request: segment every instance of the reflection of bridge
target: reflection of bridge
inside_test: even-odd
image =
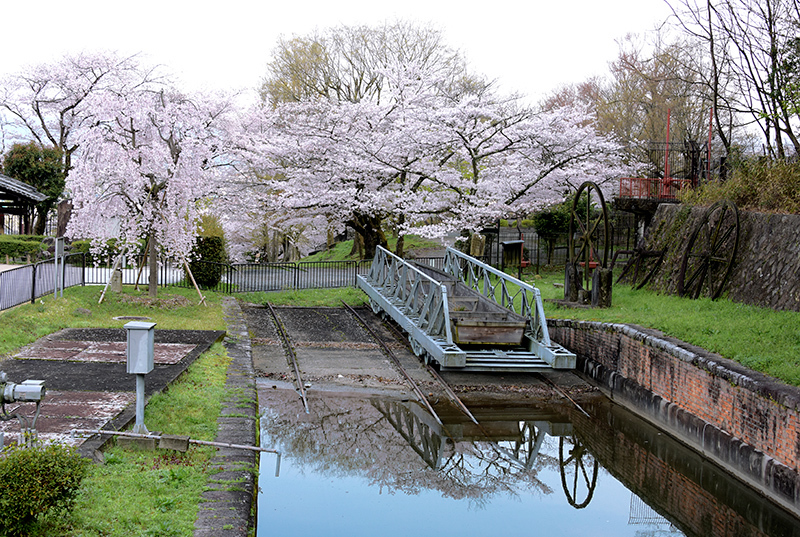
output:
[[[552,456],[538,460],[546,437],[559,437],[559,466],[563,490],[570,505],[577,508],[586,507],[592,499],[598,472],[597,461],[574,435],[572,424],[563,417],[551,410],[531,409],[517,410],[511,415],[481,420],[480,424],[464,421],[439,423],[417,403],[375,399],[371,403],[430,468],[438,471],[451,470],[455,467],[474,476],[485,476],[496,472],[508,477],[517,474],[524,480],[534,479],[540,466],[554,462]],[[463,458],[466,453],[471,455],[469,463]]]

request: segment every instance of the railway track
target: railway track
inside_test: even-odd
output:
[[[296,354],[280,319],[274,309],[271,303],[267,302],[267,306],[269,311],[277,333],[281,340],[287,357],[287,361],[292,368],[294,373],[296,389],[302,401],[306,413],[310,413],[304,382],[297,362],[297,358]]]
[[[356,310],[346,303],[342,302],[345,308],[356,318],[383,350],[403,376],[415,394],[440,425],[444,425],[441,420],[424,394],[417,384],[402,365],[400,361],[383,339],[379,336],[359,314]],[[468,409],[438,372],[426,363],[427,370],[441,386],[451,401],[471,420],[476,424],[479,424],[477,420]],[[394,334],[410,349],[410,342],[398,331],[391,324],[385,323]]]

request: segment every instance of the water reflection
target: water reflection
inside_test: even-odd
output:
[[[755,493],[734,495],[748,502],[745,515],[736,511],[742,506],[718,496],[735,482],[696,457],[703,469],[699,478],[693,462],[681,459],[675,470],[664,459],[688,456],[673,442],[600,397],[583,406],[595,417],[588,419],[568,405],[541,401],[512,406],[506,401],[469,406],[481,425],[476,425],[445,404],[435,407],[445,425],[439,425],[417,402],[388,397],[367,397],[351,394],[313,394],[312,414],[305,414],[294,391],[268,388],[259,391],[262,408],[262,443],[283,451],[282,475],[276,479],[268,472],[262,472],[259,502],[259,535],[376,535],[406,535],[417,524],[424,525],[423,534],[467,535],[504,530],[560,535],[794,535],[796,520],[768,504],[750,503]],[[412,528],[395,523],[407,519]],[[704,480],[711,490],[699,487]]]

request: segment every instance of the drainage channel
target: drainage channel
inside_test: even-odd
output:
[[[325,390],[322,386],[308,393],[311,413],[299,412],[292,384],[260,379],[259,384],[262,446],[283,453],[280,477],[264,472],[259,477],[258,535],[407,535],[413,532],[441,535],[499,534],[506,530],[545,535],[668,535],[696,537],[714,535],[796,535],[798,520],[751,490],[719,468],[598,393],[581,398],[581,410],[564,399],[505,397],[471,394],[465,402],[480,425],[475,424],[448,400],[433,402],[442,425],[419,402],[400,394],[366,390]]]

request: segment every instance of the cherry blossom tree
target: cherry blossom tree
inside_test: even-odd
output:
[[[0,113],[6,123],[5,132],[12,141],[27,143],[32,139],[41,147],[55,147],[61,150],[65,174],[69,172],[73,153],[78,149],[76,132],[86,120],[90,111],[83,105],[92,95],[111,90],[120,93],[126,93],[161,79],[154,69],[142,69],[135,57],[124,57],[108,52],[67,55],[52,63],[32,66],[4,78],[0,84]]]
[[[282,208],[327,214],[365,236],[365,254],[369,258],[380,241],[366,242],[368,235],[381,237],[381,224],[389,214],[399,218],[403,231],[435,237],[464,229],[477,229],[499,217],[528,212],[563,199],[569,188],[590,179],[603,183],[622,175],[619,145],[597,133],[589,110],[580,106],[564,107],[538,112],[520,106],[516,98],[500,98],[488,84],[474,85],[470,91],[453,92],[439,73],[423,66],[403,64],[386,71],[381,102],[344,102],[322,98],[282,104],[266,111],[260,137],[254,138],[254,149],[263,159],[258,167],[268,176],[273,203]]]
[[[94,248],[102,249],[113,237],[121,247],[138,248],[143,238],[149,241],[150,274],[149,291],[154,297],[157,287],[157,249],[176,259],[185,259],[190,253],[196,238],[196,227],[204,201],[213,194],[220,180],[220,171],[226,163],[232,109],[227,100],[197,96],[189,97],[173,89],[163,88],[159,91],[141,90],[127,93],[105,92],[94,94],[87,102],[94,114],[82,124],[77,139],[81,147],[66,185],[73,195],[74,214],[67,231],[68,236],[93,239]]]

